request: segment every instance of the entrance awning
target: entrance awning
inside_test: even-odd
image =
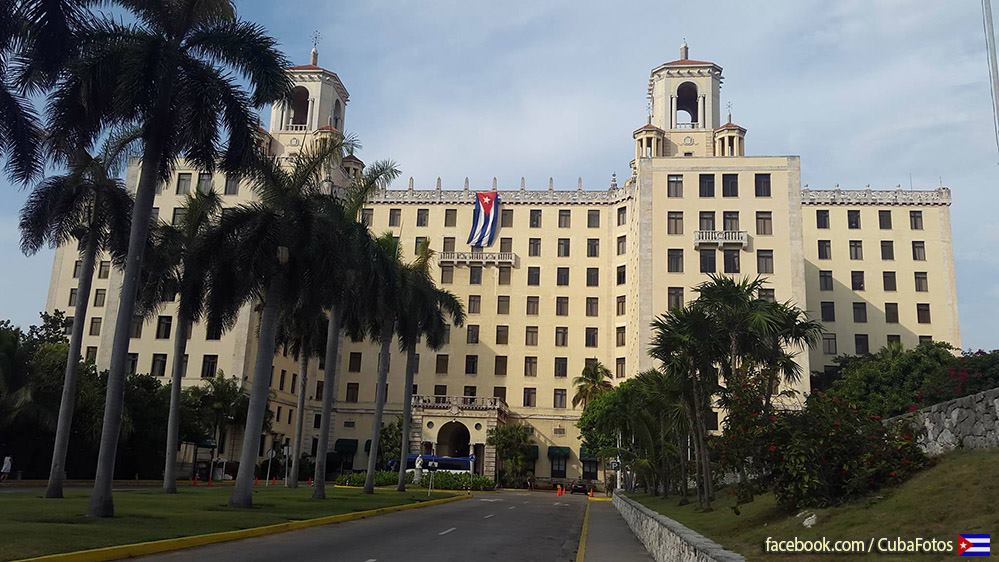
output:
[[[365,453],[370,453],[372,440],[368,439],[365,443],[364,448]]]
[[[531,461],[537,460],[539,457],[539,445],[530,445],[527,450],[526,460]]]
[[[342,454],[356,454],[358,443],[356,439],[337,439],[334,445],[334,452]]]
[[[563,458],[569,458],[571,454],[570,447],[548,447],[548,459]]]
[[[579,457],[581,461],[597,461],[598,458],[594,451],[584,446],[580,448]]]

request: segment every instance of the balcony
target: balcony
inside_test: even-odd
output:
[[[694,242],[695,246],[703,246],[707,245],[722,246],[734,246],[745,247],[748,243],[748,235],[747,231],[741,231],[725,230],[721,231],[711,230],[698,230],[694,232]]]
[[[518,256],[512,252],[500,252],[496,253],[480,252],[442,252],[437,255],[438,263],[456,265],[464,264],[469,265],[515,265]]]
[[[453,408],[460,410],[474,410],[481,411],[498,410],[505,413],[509,410],[503,399],[496,397],[479,397],[436,395],[413,395],[413,409],[436,410],[449,410]]]
[[[289,132],[303,132],[308,130],[308,124],[295,124],[290,122],[284,124],[281,128],[282,131]]]

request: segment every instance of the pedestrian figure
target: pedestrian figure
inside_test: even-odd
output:
[[[12,469],[12,456],[8,455],[3,458],[2,468],[0,466],[0,483],[4,482],[7,480]]]

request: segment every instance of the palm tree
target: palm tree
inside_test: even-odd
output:
[[[74,155],[73,164],[66,174],[49,177],[36,186],[21,212],[22,251],[27,255],[33,255],[46,244],[53,247],[79,240],[81,262],[72,329],[46,497],[62,499],[66,459],[76,399],[80,353],[90,295],[94,267],[98,252],[109,251],[117,264],[123,262],[127,246],[127,235],[133,200],[117,176],[137,136],[130,133],[109,136],[98,155],[93,155],[81,150]]]
[[[575,393],[572,400],[572,405],[574,408],[581,404],[585,407],[588,402],[601,393],[614,387],[611,382],[611,373],[602,363],[595,359],[587,363],[580,375],[572,381],[575,388]]]
[[[269,375],[273,359],[281,310],[298,302],[301,296],[317,292],[325,280],[323,272],[336,268],[342,252],[329,252],[316,247],[327,233],[329,219],[319,214],[320,202],[331,196],[321,194],[328,189],[329,170],[339,159],[344,147],[343,138],[336,135],[315,142],[294,157],[289,167],[283,167],[276,158],[262,159],[249,173],[250,185],[260,202],[227,210],[218,227],[206,235],[204,247],[209,265],[207,301],[208,321],[227,328],[232,325],[244,303],[253,300],[260,300],[259,336],[250,392],[250,403],[245,426],[239,468],[234,489],[229,502],[232,507],[251,507],[255,464],[268,395]]]
[[[167,301],[177,300],[177,327],[174,334],[170,402],[167,431],[163,487],[164,492],[170,494],[176,493],[176,464],[180,425],[181,387],[186,365],[185,358],[191,325],[200,319],[203,313],[205,264],[204,255],[198,249],[206,232],[215,225],[222,209],[221,197],[213,190],[186,196],[181,217],[177,224],[158,223],[152,229],[149,254],[144,261],[147,281],[140,289],[138,304],[138,316],[143,318],[152,314]]]
[[[464,323],[464,311],[461,302],[452,293],[438,288],[429,274],[429,265],[434,253],[429,247],[429,241],[425,241],[419,249],[416,259],[401,270],[400,281],[400,307],[397,323],[401,348],[406,354],[403,413],[402,421],[398,480],[397,489],[404,492],[406,488],[406,471],[409,448],[409,436],[412,414],[412,387],[418,361],[416,347],[421,337],[425,337],[428,349],[437,350],[444,344],[448,330],[447,317],[458,327]]]
[[[231,0],[120,0],[135,16],[136,24],[127,25],[107,17],[81,28],[78,53],[59,80],[49,102],[50,127],[55,146],[85,145],[101,134],[108,124],[134,124],[140,127],[143,145],[125,265],[113,340],[103,426],[94,489],[88,510],[92,516],[110,517],[114,514],[111,486],[120,429],[129,335],[156,185],[167,180],[181,155],[190,164],[204,170],[240,171],[253,155],[258,136],[258,121],[251,109],[288,96],[292,85],[286,70],[288,63],[261,27],[237,19]],[[247,93],[232,75],[241,75],[250,86]]]

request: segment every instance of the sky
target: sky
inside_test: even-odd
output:
[[[942,183],[953,190],[952,223],[963,348],[999,348],[999,336],[991,323],[999,307],[999,184],[999,151],[995,137],[980,3],[909,0],[796,0],[685,2],[504,1],[496,2],[447,1],[239,0],[239,16],[267,27],[294,64],[307,64],[313,32],[319,31],[319,64],[337,73],[351,94],[345,117],[346,129],[360,137],[364,161],[391,158],[404,172],[395,187],[403,187],[411,175],[417,187],[431,188],[439,176],[446,188],[460,188],[466,176],[474,189],[488,187],[495,176],[501,189],[517,188],[523,176],[529,188],[542,189],[553,176],[557,188],[574,188],[580,176],[587,189],[606,189],[613,173],[626,178],[633,150],[631,132],[646,121],[646,84],[652,67],[677,58],[680,43],[686,38],[693,59],[714,61],[725,69],[721,102],[732,104],[733,119],[747,129],[747,155],[801,155],[802,183],[814,188],[934,188]],[[44,307],[52,261],[51,250],[26,259],[18,248],[17,213],[28,192],[0,178],[0,316],[27,327]]]

